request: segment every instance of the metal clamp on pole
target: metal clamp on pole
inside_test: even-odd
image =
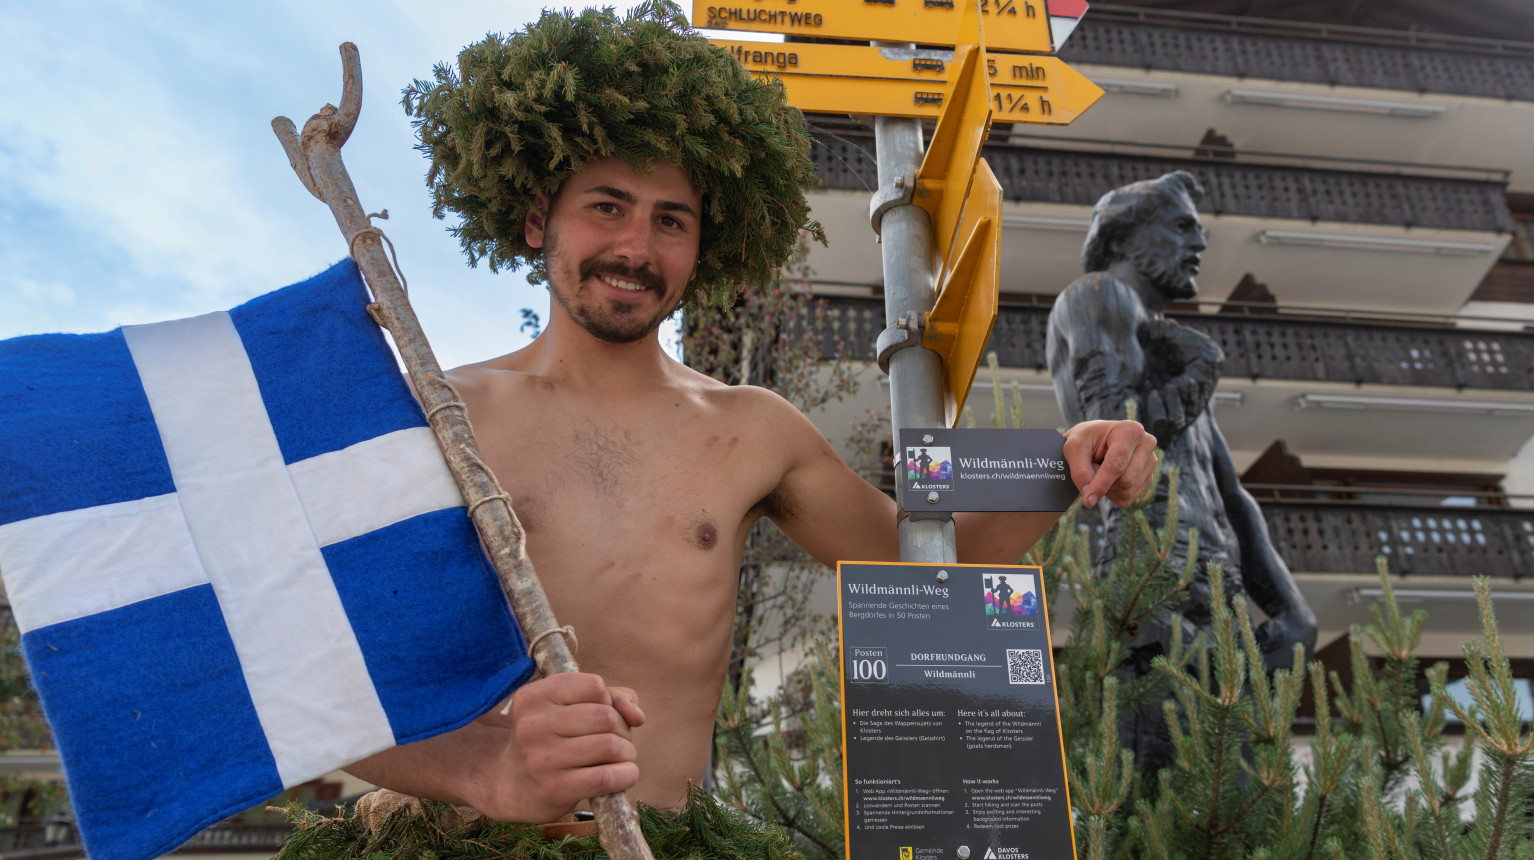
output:
[[[912,202],[916,184],[915,171],[909,171],[905,174],[896,177],[892,186],[880,187],[874,194],[870,203],[870,221],[875,234],[882,237],[881,226],[885,213],[897,206],[908,205]]]
[[[907,310],[895,324],[883,330],[876,340],[877,363],[881,371],[888,375],[891,356],[900,350],[921,346],[923,337],[926,314],[915,310]]]

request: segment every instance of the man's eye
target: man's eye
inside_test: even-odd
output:
[[[682,227],[680,220],[672,216],[662,216],[660,220],[663,226],[670,228],[677,229]]]
[[[616,204],[610,202],[602,201],[595,204],[597,211],[607,214],[612,214],[618,211]]]

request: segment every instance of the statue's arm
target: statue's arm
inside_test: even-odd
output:
[[[1151,376],[1159,382],[1145,394],[1145,424],[1163,447],[1169,446],[1206,411],[1218,380],[1224,357],[1217,344],[1202,333],[1162,318],[1150,318],[1143,321],[1135,333],[1145,353],[1147,365],[1158,371]]]
[[[1212,456],[1216,483],[1229,521],[1239,543],[1242,578],[1246,591],[1270,619],[1256,632],[1265,652],[1272,653],[1277,665],[1287,665],[1288,653],[1295,641],[1305,644],[1307,658],[1314,653],[1317,635],[1317,621],[1300,591],[1292,574],[1274,546],[1266,522],[1256,501],[1242,486],[1228,447],[1217,426],[1211,420]]]

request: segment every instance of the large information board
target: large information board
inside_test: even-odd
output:
[[[1075,854],[1044,597],[1038,567],[844,562],[838,565],[843,682],[844,794],[848,860],[944,860],[962,856],[977,860],[1070,860]]]

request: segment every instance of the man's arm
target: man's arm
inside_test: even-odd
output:
[[[774,397],[771,420],[784,446],[784,472],[780,483],[764,505],[766,514],[799,546],[828,566],[842,560],[893,561],[899,558],[896,503],[850,470],[809,420],[781,398]],[[1124,508],[1140,496],[1155,475],[1154,440],[1137,422],[1093,421],[1078,425],[1067,432],[1064,453],[1072,479],[1092,504],[1104,496]],[[955,516],[959,562],[1013,564],[1059,519],[1059,512],[968,513]]]
[[[1228,519],[1239,543],[1242,578],[1246,591],[1270,618],[1257,631],[1258,641],[1274,666],[1287,666],[1289,657],[1288,650],[1295,641],[1305,644],[1307,658],[1314,653],[1317,636],[1317,621],[1300,592],[1291,572],[1273,545],[1267,525],[1256,502],[1240,483],[1239,476],[1223,435],[1211,419],[1213,464],[1216,482]]]
[[[475,808],[492,819],[538,823],[555,820],[573,810],[583,799],[629,789],[640,778],[630,731],[645,721],[632,689],[606,686],[599,676],[569,672],[531,682],[516,690],[508,716],[495,709],[458,730],[381,752],[345,769],[365,781],[407,794]]]

